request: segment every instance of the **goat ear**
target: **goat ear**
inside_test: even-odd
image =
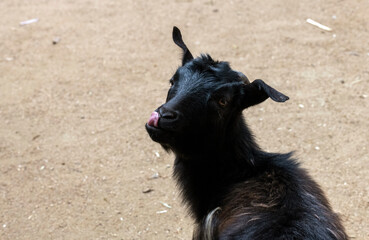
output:
[[[243,85],[242,103],[242,107],[245,108],[258,104],[264,101],[269,97],[273,100],[277,102],[283,102],[288,101],[289,97],[281,93],[275,89],[266,84],[265,82],[259,79],[258,79],[251,82],[253,83]]]
[[[179,29],[175,26],[174,25],[172,35],[174,43],[179,46],[183,50],[182,65],[184,65],[189,61],[193,59],[193,57],[191,53],[188,49],[184,42],[183,41],[181,33]]]

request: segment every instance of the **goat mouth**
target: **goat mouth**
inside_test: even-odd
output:
[[[172,132],[166,130],[159,127],[159,126],[157,127],[148,123],[146,123],[145,126],[146,130],[148,133],[151,139],[154,141],[162,144],[163,143],[168,143],[173,139],[173,135]]]
[[[172,142],[175,137],[174,133],[176,128],[176,124],[172,120],[168,121],[164,118],[160,116],[160,114],[156,111],[154,111],[145,125],[146,130],[153,141],[157,142],[162,144]]]
[[[147,123],[146,124],[147,128],[150,129],[158,131],[165,131],[172,132],[176,132],[178,127],[178,121],[170,119],[166,119],[166,118],[161,116],[157,111],[154,111],[151,115]]]

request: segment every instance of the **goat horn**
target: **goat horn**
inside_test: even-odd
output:
[[[246,84],[250,84],[250,82],[248,78],[241,72],[237,72],[239,76],[240,80],[242,80],[242,82],[244,82]]]

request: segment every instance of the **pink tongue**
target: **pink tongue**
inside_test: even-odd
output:
[[[148,125],[151,126],[158,127],[159,114],[155,111],[151,114],[149,121],[148,119]]]

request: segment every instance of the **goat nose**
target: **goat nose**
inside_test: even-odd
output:
[[[164,119],[172,120],[177,118],[177,113],[174,111],[169,110],[167,109],[161,108],[159,111],[161,118],[166,118]]]

